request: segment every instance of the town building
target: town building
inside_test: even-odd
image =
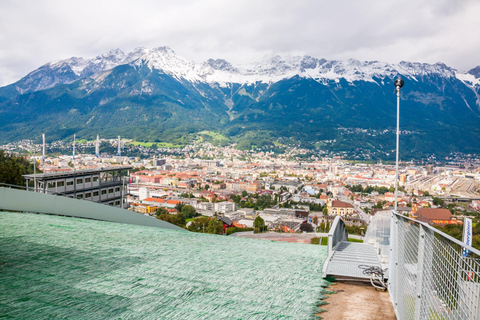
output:
[[[232,212],[237,210],[237,206],[235,202],[227,201],[222,201],[224,202],[220,202],[214,203],[215,212],[224,213]]]
[[[37,184],[33,188],[38,192],[46,193],[91,201],[116,206],[122,207],[122,200],[126,195],[126,188],[125,177],[128,176],[128,171],[133,167],[129,166],[114,166],[91,169],[87,169],[56,172],[24,175],[27,187],[32,180]],[[124,207],[127,205],[123,199]]]
[[[328,216],[334,215],[338,215],[343,217],[345,216],[349,216],[353,215],[354,211],[354,209],[353,205],[349,203],[336,200],[329,198],[327,204]]]
[[[166,160],[164,159],[153,159],[153,166],[162,166],[166,164]]]
[[[416,213],[416,219],[420,221],[425,222],[432,225],[439,226],[443,226],[447,224],[462,224],[462,221],[456,219],[451,213],[448,209],[440,208],[420,208]]]
[[[141,201],[143,205],[144,204],[155,206],[162,207],[169,209],[169,208],[172,209],[184,202],[179,200],[162,199],[150,197],[151,198],[146,198]]]

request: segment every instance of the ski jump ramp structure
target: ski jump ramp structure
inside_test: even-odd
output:
[[[174,230],[184,230],[184,229],[164,221],[160,220],[134,212],[116,207],[101,204],[94,202],[66,197],[37,192],[26,191],[12,188],[0,187],[0,210],[30,212],[65,216],[105,221],[128,224],[169,229]]]

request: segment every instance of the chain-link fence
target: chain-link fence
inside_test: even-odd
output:
[[[424,223],[393,213],[391,223],[391,249],[389,289],[392,300],[398,319],[460,319],[465,320],[480,319],[480,251],[476,250]]]

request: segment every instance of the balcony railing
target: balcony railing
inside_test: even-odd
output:
[[[460,319],[465,320],[480,319],[480,251],[473,248],[426,224],[392,212],[391,220],[390,265],[389,292],[398,319]]]

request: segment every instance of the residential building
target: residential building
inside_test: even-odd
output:
[[[225,213],[232,212],[237,210],[237,206],[235,202],[227,201],[222,201],[224,202],[220,202],[214,203],[214,207],[216,212]]]
[[[443,226],[447,224],[462,224],[462,221],[456,219],[451,213],[448,209],[438,208],[419,208],[416,214],[416,219],[420,221],[425,222],[429,224],[439,226]]]
[[[354,209],[353,205],[349,203],[336,200],[329,198],[327,204],[328,215],[338,215],[343,217],[345,216],[349,216],[353,215],[354,211]]]
[[[179,204],[184,202],[182,201],[176,200],[172,200],[162,199],[150,197],[151,198],[144,198],[146,199],[142,200],[142,204],[146,204],[160,207],[169,208],[174,208]]]

